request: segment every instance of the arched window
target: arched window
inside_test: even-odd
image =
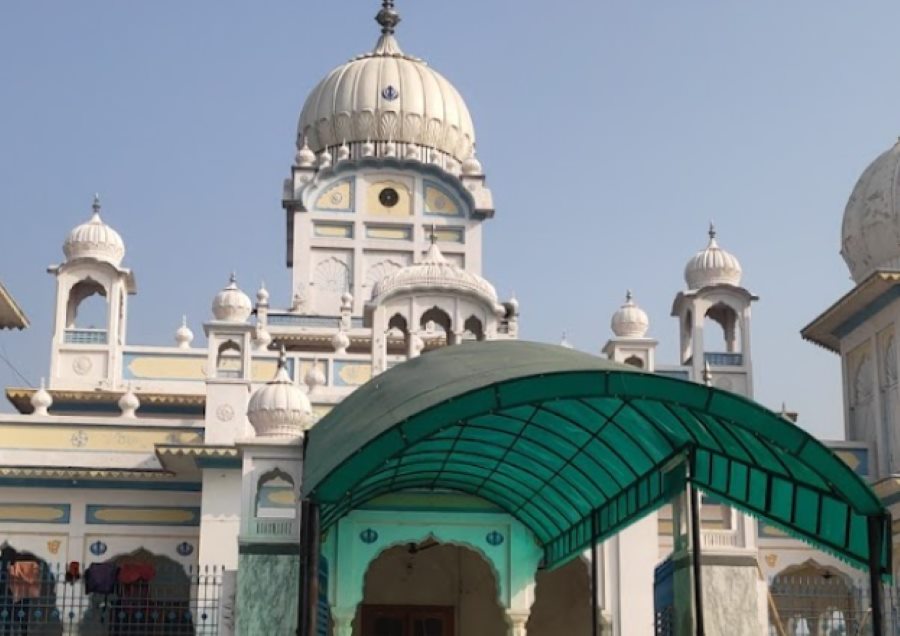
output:
[[[464,339],[472,339],[480,341],[485,339],[484,328],[481,320],[474,316],[470,316],[464,323]]]
[[[291,476],[278,469],[263,474],[258,481],[254,514],[258,518],[292,519],[296,517],[297,511],[297,498],[294,481]]]
[[[737,312],[730,306],[723,302],[718,302],[708,309],[705,315],[704,336],[704,346],[707,351],[717,351],[728,353],[740,353],[740,323]],[[717,323],[721,330],[722,339],[718,344],[712,336],[711,322]]]
[[[90,277],[77,283],[70,289],[67,306],[66,323],[66,329],[106,329],[108,322],[108,304],[106,296],[106,289],[99,283]]]
[[[216,377],[227,378],[241,378],[243,370],[243,359],[240,345],[236,342],[232,340],[228,340],[219,346],[216,363]]]
[[[453,344],[452,321],[449,314],[441,308],[435,306],[423,313],[420,319],[420,327],[428,333],[436,335],[445,334],[447,344]]]
[[[626,364],[640,369],[644,369],[644,361],[639,357],[634,355],[625,359],[624,362]]]

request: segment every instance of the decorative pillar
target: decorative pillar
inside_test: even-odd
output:
[[[356,612],[356,608],[336,607],[332,606],[331,611],[332,619],[334,627],[333,636],[352,636],[352,625]]]
[[[529,617],[529,612],[522,612],[511,610],[507,610],[507,617],[509,625],[508,636],[527,636],[527,630],[526,628]]]

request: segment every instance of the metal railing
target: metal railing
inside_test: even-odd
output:
[[[39,578],[26,584],[11,578],[6,571],[0,572],[0,636],[178,636],[213,635],[218,633],[221,591],[224,572],[223,568],[185,569],[180,567],[160,568],[151,582],[116,583],[109,594],[87,593],[82,579],[66,581],[66,572],[59,565],[49,566],[41,564]]]
[[[769,589],[778,613],[777,617],[770,612],[770,633],[779,634],[774,624],[778,621],[786,636],[872,636],[869,587],[867,580],[852,581],[840,576],[787,576],[777,576],[770,582]],[[886,584],[883,588],[884,598],[884,636],[900,636],[900,587]]]
[[[64,342],[67,344],[97,344],[104,345],[108,343],[108,337],[106,329],[88,329],[66,329],[64,335]]]

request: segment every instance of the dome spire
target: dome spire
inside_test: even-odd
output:
[[[95,218],[99,218],[100,213],[101,209],[101,202],[99,193],[95,193],[93,199],[92,205],[93,215]]]
[[[393,35],[397,26],[401,20],[399,13],[395,9],[394,4],[394,0],[383,0],[382,4],[382,8],[377,15],[375,19],[382,28],[382,35]]]

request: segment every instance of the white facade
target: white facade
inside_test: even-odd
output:
[[[288,265],[293,271],[291,307],[270,308],[268,290],[260,289],[254,304],[233,279],[214,296],[204,346],[195,346],[186,323],[175,332],[175,345],[138,346],[127,342],[128,296],[136,293],[134,274],[123,266],[125,241],[101,220],[98,200],[90,221],[74,229],[64,245],[65,263],[49,268],[56,279],[56,313],[47,390],[11,389],[8,396],[23,414],[1,418],[0,541],[48,562],[87,564],[144,549],[183,565],[237,567],[240,545],[256,542],[295,543],[299,540],[298,489],[302,475],[302,433],[334,405],[380,372],[431,349],[470,340],[518,338],[519,306],[515,298],[503,301],[482,274],[482,224],[494,217],[493,198],[474,150],[475,130],[464,101],[448,80],[399,49],[389,20],[374,50],[334,70],[315,88],[301,114],[296,159],[283,186]],[[871,464],[860,468],[888,497],[900,492],[900,444],[895,334],[900,326],[900,273],[878,275],[900,252],[871,241],[854,193],[845,222],[844,252],[859,284],[850,300],[843,300],[809,327],[808,338],[835,343],[844,365],[848,457]],[[720,247],[711,228],[708,246],[688,260],[685,289],[677,292],[671,312],[678,322],[680,360],[661,366],[647,316],[629,296],[610,323],[614,334],[601,351],[615,361],[752,396],[751,305],[758,298],[742,286],[739,260]],[[681,546],[677,505],[646,517],[603,545],[599,589],[605,627],[618,636],[652,635],[654,567]],[[814,560],[829,571],[848,571],[845,566],[711,501],[704,507],[703,548],[711,553],[758,556],[762,580]],[[538,586],[506,602],[506,620],[514,634],[524,635]],[[376,522],[390,527],[390,513],[356,512],[341,525],[357,534]],[[493,511],[465,525],[448,542],[461,545],[498,520]],[[80,325],[78,309],[91,296],[103,298],[102,325]],[[863,191],[893,169],[895,150],[878,160],[892,163],[864,174]],[[723,350],[711,347],[710,327],[722,330]],[[418,540],[428,539],[426,514],[413,532]],[[339,634],[349,634],[352,617],[341,613]]]

